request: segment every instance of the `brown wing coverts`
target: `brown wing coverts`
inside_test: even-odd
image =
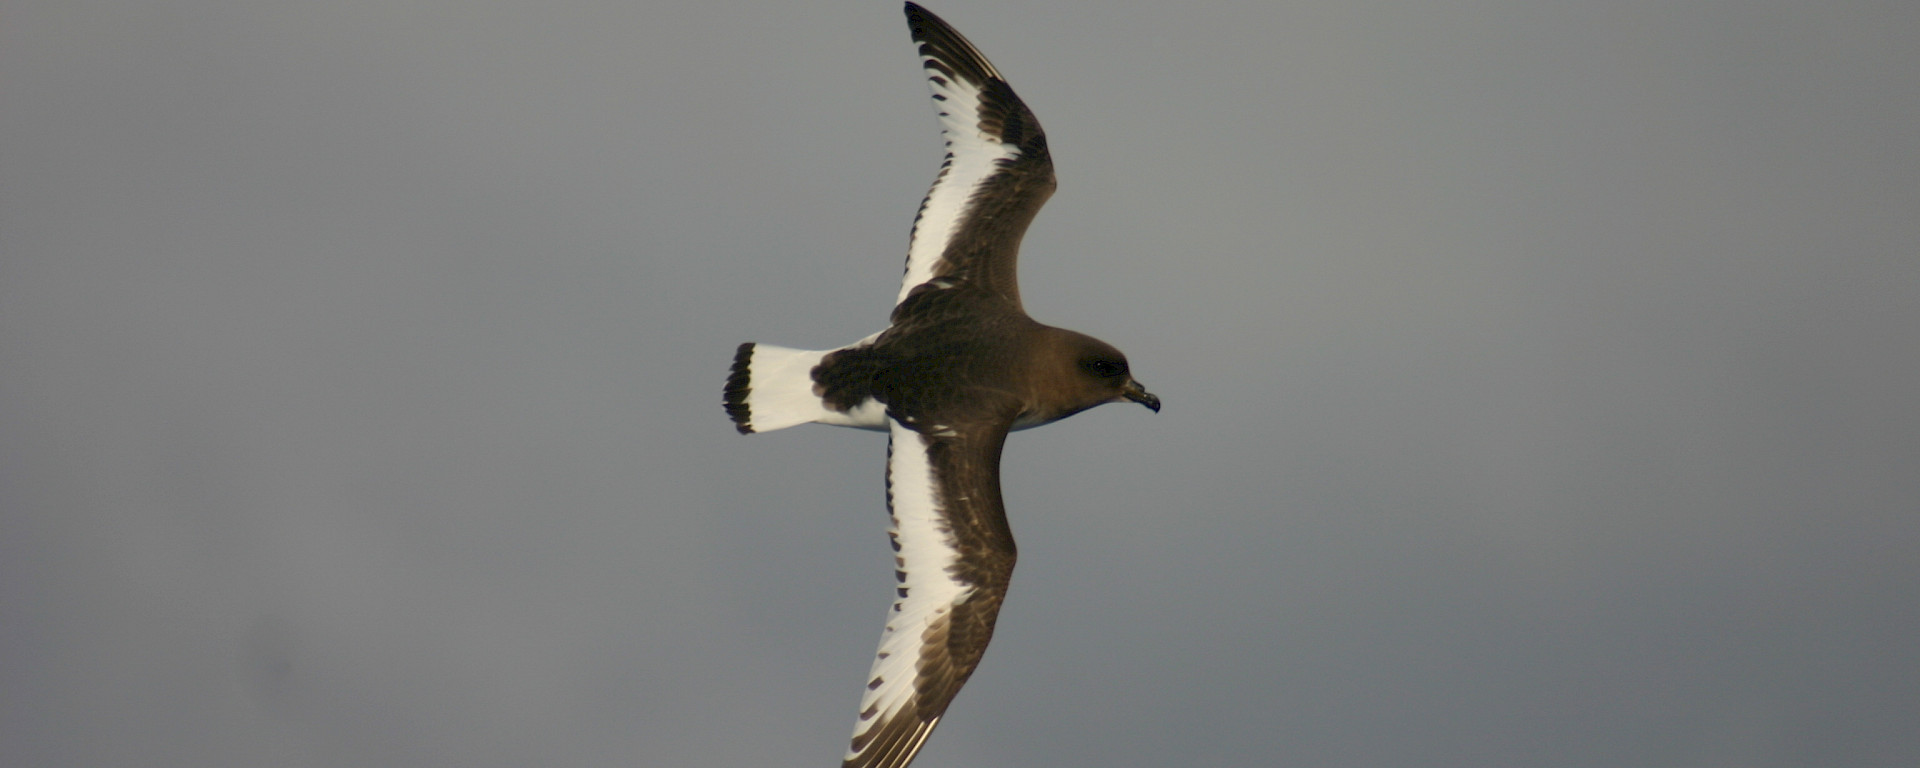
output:
[[[906,7],[910,28],[931,77],[957,79],[978,87],[982,93],[977,108],[978,130],[1020,150],[1016,159],[998,161],[999,171],[983,181],[974,192],[959,225],[932,275],[968,282],[1019,303],[1016,265],[1019,244],[1028,226],[1057,186],[1044,132],[1032,112],[978,50],[944,21],[909,2]],[[973,109],[974,105],[941,104],[942,110]]]
[[[922,438],[934,476],[936,499],[959,553],[949,575],[975,588],[971,595],[923,633],[912,702],[890,719],[856,735],[850,744],[855,756],[843,762],[843,768],[902,768],[913,759],[957,693],[977,667],[992,636],[1016,559],[1016,549],[1005,515],[999,484],[999,461],[1009,424],[979,424],[971,428]],[[892,450],[915,450],[919,446],[895,445]]]

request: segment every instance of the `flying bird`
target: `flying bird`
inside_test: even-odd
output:
[[[1045,137],[1037,120],[991,63],[955,29],[910,1],[904,10],[925,71],[948,152],[914,222],[901,289],[887,329],[834,350],[803,350],[749,342],[738,347],[725,388],[725,410],[743,435],[811,422],[889,432],[887,491],[897,587],[859,708],[844,768],[902,768],[910,763],[981,659],[992,634],[1015,561],[1015,546],[1002,503],[998,464],[1008,432],[1049,423],[1104,403],[1131,401],[1158,412],[1161,402],[1132,377],[1126,356],[1112,346],[1087,335],[1039,324],[1025,313],[1016,284],[1016,257],[1023,233],[1057,185]]]

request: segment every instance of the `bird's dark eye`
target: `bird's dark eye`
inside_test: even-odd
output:
[[[1126,374],[1126,364],[1103,358],[1093,358],[1084,362],[1083,367],[1094,375],[1104,378],[1115,378]]]

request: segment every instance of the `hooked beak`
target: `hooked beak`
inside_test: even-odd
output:
[[[1129,378],[1122,390],[1121,397],[1140,404],[1157,413],[1161,407],[1160,399],[1146,390],[1139,382]]]

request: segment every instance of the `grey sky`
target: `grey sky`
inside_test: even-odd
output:
[[[1062,183],[1024,247],[1023,292],[1035,317],[1116,343],[1167,408],[1101,408],[1011,439],[1005,493],[1023,557],[993,650],[915,766],[1914,766],[1920,753],[1920,50],[1913,2],[933,2],[992,58],[1046,124]],[[61,2],[7,2],[0,22],[0,764],[11,766],[827,766],[839,758],[890,591],[879,435],[814,426],[741,438],[720,409],[720,385],[737,342],[839,346],[885,323],[915,206],[939,163],[939,139],[897,3],[391,2]]]

